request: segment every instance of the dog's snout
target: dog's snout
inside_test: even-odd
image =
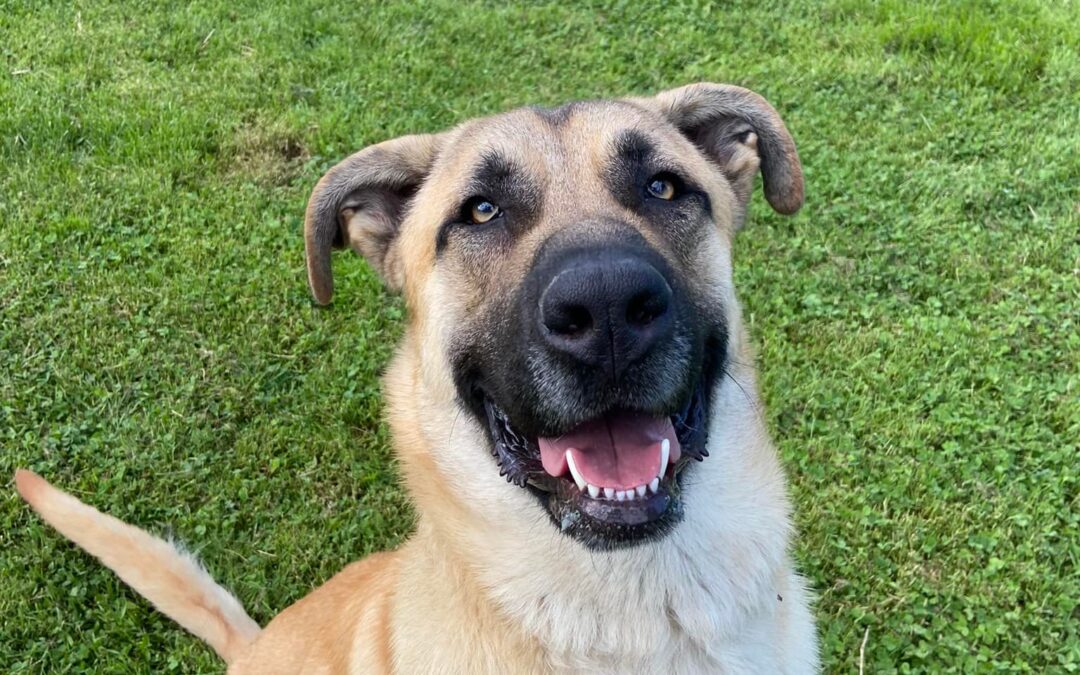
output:
[[[554,272],[539,298],[539,317],[541,333],[549,346],[587,365],[605,368],[617,375],[629,365],[641,359],[655,345],[669,335],[673,327],[672,290],[664,276],[648,261],[630,253],[610,255],[594,251],[567,257]]]

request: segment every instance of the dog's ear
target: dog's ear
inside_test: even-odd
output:
[[[701,149],[706,156],[717,164],[731,184],[740,202],[739,227],[751,193],[754,176],[760,165],[766,199],[775,210],[783,214],[793,214],[801,207],[804,197],[802,169],[793,139],[775,109],[762,97],[754,92],[737,86],[706,83],[697,83],[663,92],[652,98],[637,101],[649,103]]]
[[[396,241],[399,227],[412,199],[429,174],[441,144],[442,135],[414,135],[401,137],[366,148],[352,155],[329,170],[315,186],[307,207],[305,222],[305,243],[309,283],[315,299],[321,304],[328,304],[333,294],[333,283],[330,258],[332,249],[348,246],[366,258],[391,289],[400,289],[404,282]]]

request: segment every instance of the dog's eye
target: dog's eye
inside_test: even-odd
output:
[[[501,209],[496,205],[484,198],[475,198],[466,203],[465,214],[466,220],[473,224],[483,224],[489,222],[501,215]]]
[[[651,178],[648,183],[647,188],[649,195],[655,198],[667,201],[674,199],[678,192],[678,182],[676,178],[670,174],[662,173]]]

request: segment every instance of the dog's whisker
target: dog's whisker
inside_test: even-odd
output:
[[[759,406],[752,396],[748,393],[744,387],[727,369],[722,369],[722,375],[732,381],[740,391],[750,405],[756,412],[760,412]]]
[[[453,419],[451,423],[449,434],[447,440],[447,444],[450,445],[452,441],[454,431],[457,422],[461,415],[463,411],[459,406],[456,414]]]

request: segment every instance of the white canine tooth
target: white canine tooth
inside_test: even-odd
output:
[[[647,485],[643,484],[636,487],[635,490],[638,498],[644,498],[646,494],[647,489]]]
[[[661,447],[661,457],[660,468],[658,476],[663,477],[666,473],[669,461],[670,453],[670,445],[669,441],[666,437],[662,442]]]
[[[615,489],[608,487],[603,488],[605,498],[609,500],[614,499],[615,493]]]
[[[572,452],[569,448],[566,452],[566,459],[572,476],[580,491],[584,492],[586,490],[587,484],[576,466]]]
[[[600,492],[600,488],[597,486],[591,484],[587,484],[587,490],[591,498],[597,498]]]
[[[658,492],[659,482],[659,478],[654,478],[650,483],[648,487],[651,492],[656,493]]]
[[[626,491],[618,490],[615,495],[617,501],[625,501],[627,496]]]

